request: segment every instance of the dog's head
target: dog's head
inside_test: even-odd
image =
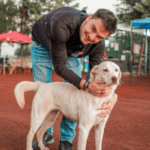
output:
[[[93,67],[90,73],[90,81],[96,80],[100,80],[105,82],[105,85],[119,85],[119,82],[121,78],[121,74],[120,67],[116,64],[110,61],[105,61],[100,64]]]

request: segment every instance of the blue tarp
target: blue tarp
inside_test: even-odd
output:
[[[147,74],[147,57],[148,45],[147,30],[150,29],[150,17],[147,18],[134,20],[131,22],[131,25],[132,29],[145,29],[146,30],[146,34],[145,47],[145,74]],[[131,81],[131,77],[130,75],[130,79]],[[131,86],[131,82],[130,80],[130,84]],[[131,40],[133,40],[132,37]],[[131,56],[132,58],[132,55]]]
[[[138,19],[131,22],[131,26],[132,28],[143,29],[150,29],[150,17],[147,18],[142,19]]]

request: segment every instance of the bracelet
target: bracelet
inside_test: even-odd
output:
[[[90,81],[86,82],[85,82],[84,86],[84,90],[87,92],[89,92],[88,86],[89,86]]]

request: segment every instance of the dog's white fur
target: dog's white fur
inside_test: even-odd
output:
[[[108,85],[112,86],[112,93],[108,97],[102,98],[95,97],[91,94],[83,90],[79,90],[71,84],[62,82],[45,83],[24,81],[16,85],[15,92],[15,96],[19,106],[23,109],[25,104],[24,96],[24,92],[29,91],[36,91],[33,101],[32,105],[31,118],[31,125],[29,133],[27,137],[27,145],[26,150],[32,150],[32,142],[34,135],[38,129],[37,135],[37,139],[39,143],[40,150],[46,150],[49,148],[44,147],[42,140],[44,134],[49,127],[53,125],[60,111],[61,111],[66,118],[79,122],[79,131],[78,146],[78,150],[86,150],[86,144],[88,136],[90,130],[94,125],[95,129],[95,138],[96,150],[102,150],[102,140],[105,126],[108,119],[109,115],[105,118],[99,118],[95,116],[101,112],[101,110],[96,110],[101,107],[101,104],[111,98],[116,88],[119,83],[119,79],[121,78],[121,74],[119,66],[113,63],[114,62],[105,61],[97,66],[93,67],[90,74],[90,81],[97,80],[102,80]],[[112,78],[116,77],[116,83]],[[41,124],[43,126],[39,129]]]

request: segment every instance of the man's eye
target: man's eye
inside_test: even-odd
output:
[[[102,39],[102,38],[98,36],[98,39]]]
[[[95,31],[96,30],[94,26],[92,26],[92,30]]]

